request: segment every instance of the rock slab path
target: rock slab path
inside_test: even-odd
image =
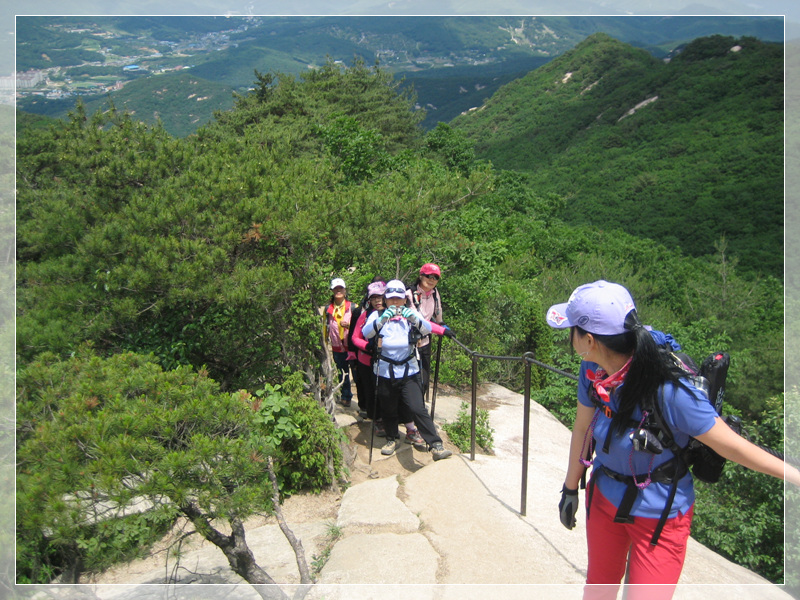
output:
[[[526,493],[521,489],[524,408],[522,396],[494,384],[481,387],[478,406],[488,409],[494,434],[494,455],[476,454],[474,461],[448,443],[455,456],[435,463],[429,454],[404,443],[395,455],[386,458],[380,454],[381,438],[375,438],[371,463],[369,459],[369,424],[357,418],[355,406],[336,416],[339,425],[349,431],[354,442],[350,468],[354,483],[335,503],[334,510],[288,522],[304,545],[307,559],[321,565],[316,585],[301,591],[310,600],[362,599],[396,597],[430,600],[485,598],[563,600],[581,597],[586,570],[585,528],[580,518],[575,529],[567,532],[560,523],[557,509],[570,434],[546,409],[531,403]],[[103,581],[96,581],[93,590],[97,598],[237,598],[258,600],[261,596],[234,575],[217,549],[206,544],[182,556],[177,585],[149,585],[164,581],[165,567],[126,574],[125,585],[105,585]],[[685,567],[674,600],[709,600],[736,597],[783,600],[792,598],[779,587],[690,540]],[[248,529],[248,542],[260,563],[290,596],[298,592],[299,577],[293,552],[274,523]],[[463,398],[444,394],[436,398],[435,419],[439,425],[455,420]]]

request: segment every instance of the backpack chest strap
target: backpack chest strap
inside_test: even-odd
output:
[[[393,366],[405,366],[404,373],[402,377],[404,379],[408,377],[409,367],[410,360],[414,357],[412,353],[404,359],[398,360],[388,357],[380,353],[379,360],[387,362],[390,366],[389,371],[391,380],[395,380],[395,378]]]

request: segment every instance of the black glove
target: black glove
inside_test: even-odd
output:
[[[443,325],[444,329],[443,335],[450,338],[455,338],[456,334],[449,327],[445,325]]]
[[[579,502],[577,489],[568,489],[565,484],[561,489],[562,496],[559,505],[559,512],[561,523],[568,529],[573,529],[576,523],[575,513],[576,514]]]

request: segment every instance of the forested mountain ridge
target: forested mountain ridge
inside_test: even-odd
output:
[[[602,224],[603,229],[617,228],[661,242],[695,256],[711,255],[722,237],[743,267],[776,275],[782,274],[783,202],[783,47],[749,38],[713,37],[696,39],[667,63],[603,34],[595,34],[559,58],[500,89],[489,101],[451,122],[474,142],[477,156],[491,160],[496,167],[528,172],[537,191],[557,193],[570,199],[563,217],[571,223]]]
[[[532,176],[473,161],[473,147],[460,131],[442,123],[429,133],[418,127],[421,115],[391,73],[357,62],[347,67],[331,62],[302,76],[258,74],[252,90],[192,136],[178,138],[117,109],[88,114],[80,105],[67,121],[17,131],[17,574],[20,582],[45,582],[106,566],[144,548],[155,528],[148,513],[113,526],[97,527],[63,497],[129,498],[147,492],[164,509],[154,525],[170,526],[187,500],[202,494],[204,507],[243,518],[263,502],[261,448],[251,448],[242,418],[261,434],[264,425],[289,418],[308,423],[305,412],[285,406],[275,386],[319,409],[318,394],[335,386],[321,367],[319,307],[330,301],[330,278],[344,276],[355,299],[376,274],[412,282],[421,264],[435,260],[444,270],[440,285],[448,324],[464,344],[490,355],[521,355],[532,350],[545,363],[576,372],[579,362],[563,334],[545,325],[545,309],[580,284],[601,278],[622,282],[631,290],[645,322],[675,335],[693,358],[724,348],[733,355],[726,412],[743,415],[757,438],[772,447],[782,447],[782,294],[777,277],[744,278],[723,250],[703,261],[643,238],[593,225],[567,224],[561,217],[571,198],[531,186]],[[774,581],[783,579],[780,481],[731,467],[724,482],[699,494],[695,536]],[[532,375],[535,399],[567,423],[576,411],[574,383],[537,367]],[[440,381],[458,384],[468,379],[472,361],[457,345],[444,341]],[[521,369],[498,363],[481,369],[481,377],[519,390]],[[318,449],[293,448],[303,461],[285,463],[286,447],[275,458],[292,474],[309,462],[326,464]],[[222,492],[204,468],[212,462],[237,493]],[[246,482],[236,479],[239,465],[260,471]],[[142,480],[129,488],[134,469]],[[219,451],[236,450],[235,462]],[[110,451],[97,454],[95,440]]]

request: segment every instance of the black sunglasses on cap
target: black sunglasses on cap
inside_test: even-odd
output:
[[[423,274],[424,277],[432,279],[439,280],[440,278],[440,276],[435,274]]]
[[[404,289],[398,288],[387,288],[385,291],[384,295],[391,294],[402,294],[404,297],[406,292]]]

